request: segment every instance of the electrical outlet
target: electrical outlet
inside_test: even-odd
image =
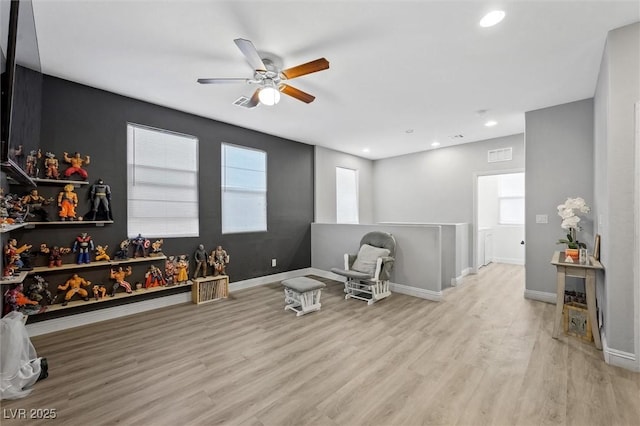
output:
[[[276,267],[277,263],[276,259],[274,257],[271,261],[271,265],[272,267]]]
[[[538,214],[540,215],[536,215],[536,223],[540,224],[544,224],[548,223],[548,215],[544,214]]]

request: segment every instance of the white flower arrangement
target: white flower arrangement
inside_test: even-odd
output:
[[[581,248],[586,248],[586,244],[579,242],[576,238],[576,231],[581,229],[579,223],[581,220],[577,213],[589,213],[590,209],[586,204],[585,200],[579,196],[575,198],[567,198],[564,204],[557,205],[558,214],[562,219],[561,227],[568,230],[567,239],[562,239],[558,240],[558,244],[567,244],[568,248],[572,248],[576,249]]]

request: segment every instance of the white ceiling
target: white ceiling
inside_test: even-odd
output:
[[[607,31],[640,20],[639,1],[370,1],[155,1],[33,0],[33,5],[43,73],[232,124],[310,144],[318,145],[373,159],[377,159],[430,149],[435,139],[445,146],[524,132],[524,112],[593,96]],[[214,77],[252,77],[252,70],[232,40],[240,37],[250,39],[259,50],[282,56],[285,68],[325,56],[332,68],[287,82],[317,97],[310,105],[285,96],[277,106],[248,109],[231,105],[240,95],[250,96],[255,88],[247,85],[199,85],[195,79]],[[493,28],[481,28],[477,23],[486,12],[498,8],[506,12],[505,20]],[[489,129],[482,124],[492,118],[500,124]],[[477,110],[488,110],[482,117]]]

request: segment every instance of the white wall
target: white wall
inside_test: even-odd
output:
[[[315,221],[325,223],[336,223],[336,167],[341,167],[358,170],[358,179],[359,213],[359,224],[373,223],[373,198],[372,183],[373,165],[371,160],[317,146],[315,146]]]
[[[633,207],[635,202],[634,177],[637,172],[634,158],[636,149],[635,142],[634,104],[640,100],[640,23],[635,23],[609,32],[603,57],[594,100],[595,106],[594,132],[595,136],[595,202],[596,232],[602,235],[601,260],[606,270],[600,278],[603,285],[599,285],[600,305],[604,313],[603,336],[605,358],[615,364],[640,370],[640,307],[638,281],[634,282],[632,268],[638,266],[640,253],[634,253],[631,237],[636,224]]]

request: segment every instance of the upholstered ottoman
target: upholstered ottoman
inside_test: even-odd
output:
[[[296,312],[296,316],[300,316],[312,312],[321,310],[320,296],[321,297],[321,289],[326,287],[324,283],[307,277],[298,277],[281,281],[284,287],[285,301],[285,310],[292,310]]]

